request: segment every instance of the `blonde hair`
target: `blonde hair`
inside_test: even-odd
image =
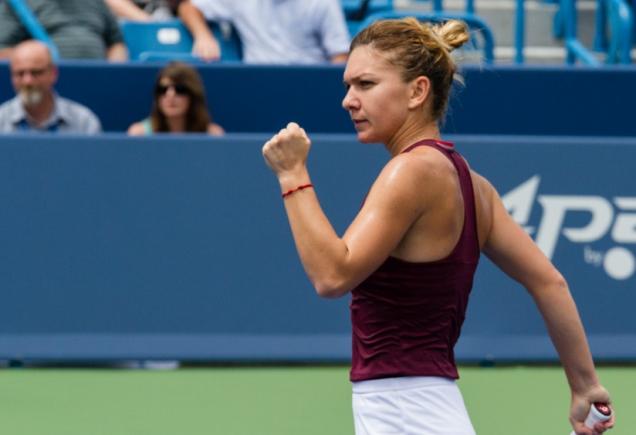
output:
[[[420,76],[427,76],[431,82],[433,92],[432,111],[432,118],[437,121],[443,117],[447,108],[450,90],[457,67],[450,54],[452,50],[462,46],[469,38],[468,28],[464,22],[456,20],[450,20],[441,24],[422,23],[412,17],[402,19],[384,20],[377,21],[357,34],[351,43],[350,53],[358,46],[368,45],[385,55],[389,63],[399,68],[402,72],[403,81],[408,82]]]

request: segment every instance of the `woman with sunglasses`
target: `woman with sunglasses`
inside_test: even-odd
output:
[[[220,135],[224,134],[223,128],[217,124],[212,122],[206,103],[205,93],[203,83],[198,73],[193,67],[181,62],[171,62],[159,72],[155,86],[153,102],[150,116],[142,121],[132,124],[128,130],[128,134],[137,136],[158,133],[206,133],[212,135]]]

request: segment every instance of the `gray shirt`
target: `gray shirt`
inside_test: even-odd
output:
[[[101,125],[99,120],[95,114],[85,106],[59,96],[54,94],[54,108],[48,119],[40,125],[36,126],[27,114],[19,97],[17,96],[10,100],[0,105],[0,133],[39,132],[52,132],[86,134],[95,134],[101,132]]]
[[[123,42],[123,38],[116,19],[103,0],[29,0],[27,4],[59,50],[61,58],[94,59],[102,59],[106,57],[108,48],[117,43]],[[7,1],[0,1],[0,48],[12,47],[21,42],[32,37],[20,21]]]

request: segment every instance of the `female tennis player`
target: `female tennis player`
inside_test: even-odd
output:
[[[351,377],[356,435],[385,434],[445,434],[462,435],[475,433],[455,381],[458,377],[453,349],[459,335],[481,250],[506,273],[526,287],[543,316],[566,373],[571,390],[570,422],[578,435],[595,435],[613,426],[614,418],[588,429],[583,424],[592,402],[611,402],[608,392],[600,385],[579,315],[564,278],[522,229],[511,219],[495,189],[484,177],[471,170],[452,144],[440,139],[439,122],[444,116],[456,67],[449,53],[469,39],[465,24],[455,20],[434,27],[411,19],[378,21],[354,37],[343,79],[347,90],[342,106],[349,112],[361,143],[383,143],[391,157],[373,184],[360,211],[343,236],[339,238],[321,208],[305,165],[311,142],[302,128],[293,122],[264,144],[263,156],[279,180],[288,217],[302,264],[320,296],[334,298],[352,292],[351,309],[353,340]]]

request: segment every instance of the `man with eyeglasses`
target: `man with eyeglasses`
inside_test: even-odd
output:
[[[0,106],[0,133],[39,132],[55,132],[64,133],[95,134],[101,132],[101,123],[91,110],[80,104],[61,97],[54,91],[53,87],[58,77],[58,69],[53,63],[51,55],[47,46],[39,41],[29,40],[16,45],[10,58],[10,67],[13,86],[16,92],[16,96]]]

